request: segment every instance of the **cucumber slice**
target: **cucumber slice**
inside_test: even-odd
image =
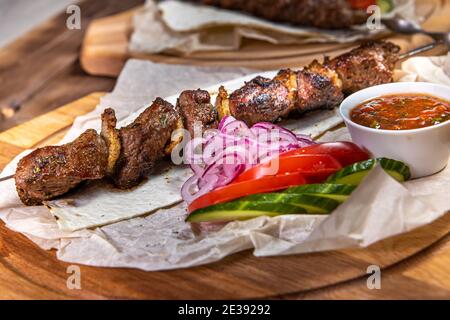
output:
[[[292,193],[264,193],[252,195],[245,197],[245,201],[262,202],[269,202],[292,205],[300,207],[305,209],[306,213],[313,214],[327,214],[334,210],[340,203],[336,200],[320,197],[313,195],[302,194]]]
[[[195,211],[188,216],[187,221],[192,222],[221,221],[244,220],[264,215],[271,217],[286,214],[328,214],[337,207],[340,203],[336,200],[304,194],[269,193],[265,193],[247,196],[233,201],[215,205],[200,209]]]
[[[215,205],[200,209],[195,211],[188,216],[187,221],[194,222],[245,220],[264,215],[272,217],[287,214],[327,214],[334,210],[339,204],[346,200],[351,193],[366,175],[379,163],[384,170],[394,178],[399,181],[404,181],[410,179],[410,172],[408,166],[399,161],[385,158],[378,158],[359,162],[342,169],[327,179],[327,183],[306,185],[292,187],[280,193],[264,193],[247,196],[233,201]]]
[[[331,176],[327,179],[327,183],[343,184],[347,184],[357,186],[368,173],[374,168],[378,162],[384,170],[395,179],[400,182],[410,179],[410,171],[408,166],[403,163],[399,161],[394,160],[385,158],[379,158],[377,159],[371,159],[355,163],[340,170]]]
[[[342,203],[347,199],[356,187],[357,186],[350,185],[321,183],[323,184],[310,184],[293,187],[287,189],[282,193],[288,193],[303,194],[332,199]]]
[[[402,182],[410,179],[411,175],[409,167],[404,163],[400,161],[395,160],[386,158],[377,158],[377,160],[380,164],[383,169],[395,179],[400,182]]]
[[[186,220],[190,222],[209,222],[222,221],[245,220],[261,216],[267,216],[272,217],[285,214],[297,214],[306,213],[305,209],[300,207],[287,204],[283,204],[271,202],[254,202],[242,200],[236,200],[203,208],[195,211],[188,216]]]
[[[387,13],[393,10],[394,8],[394,6],[392,0],[377,0],[377,5],[379,6],[382,13]]]

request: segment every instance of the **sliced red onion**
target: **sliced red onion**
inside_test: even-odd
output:
[[[235,136],[248,137],[255,138],[254,134],[252,132],[248,127],[243,121],[235,120],[233,121],[229,121],[223,125],[222,129],[220,130],[223,134],[228,135]]]
[[[220,122],[217,130],[209,130],[205,133],[203,138],[195,138],[188,142],[184,150],[184,158],[195,174],[187,180],[183,186],[181,192],[183,199],[188,203],[214,189],[231,183],[240,173],[269,158],[274,157],[283,152],[315,144],[309,136],[296,134],[287,129],[268,122],[260,122],[249,128],[245,123],[227,115]]]
[[[224,126],[230,122],[232,122],[236,120],[234,117],[228,116],[224,116],[219,123],[218,128],[219,131],[221,131]]]
[[[198,182],[198,187],[203,188],[207,181],[211,181],[210,176],[217,178],[212,185],[212,189],[222,186],[226,185],[232,181],[238,175],[246,169],[246,163],[245,154],[238,153],[244,151],[241,149],[227,149],[217,157],[216,156],[216,161],[212,162],[204,171]]]
[[[192,202],[196,197],[199,190],[198,189],[198,181],[199,177],[195,175],[191,177],[187,180],[186,180],[181,189],[181,194],[184,200],[188,203]]]
[[[204,167],[193,163],[192,164],[191,162],[190,167],[197,176],[201,176],[204,170]]]

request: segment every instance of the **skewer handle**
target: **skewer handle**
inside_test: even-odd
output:
[[[436,41],[427,45],[420,47],[414,49],[400,55],[399,58],[400,60],[411,57],[430,50],[434,48],[442,43],[441,41]]]

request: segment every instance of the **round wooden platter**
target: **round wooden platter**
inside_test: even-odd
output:
[[[433,223],[405,234],[390,238],[363,249],[354,249],[277,257],[255,258],[250,251],[238,253],[212,264],[186,269],[158,272],[145,272],[140,270],[115,268],[101,268],[81,266],[81,290],[67,289],[67,279],[71,275],[67,273],[68,264],[57,260],[54,251],[46,251],[39,248],[23,235],[12,231],[0,223],[0,298],[69,299],[85,298],[100,299],[132,298],[141,299],[228,299],[251,298],[272,298],[282,295],[304,292],[333,285],[353,279],[367,276],[366,271],[368,266],[373,264],[386,268],[415,255],[450,233],[450,215],[448,214]],[[61,138],[76,116],[88,112],[94,108],[103,93],[95,93],[73,102],[58,109],[0,134],[0,168],[4,167],[13,157],[25,149],[43,145],[56,143]],[[442,265],[441,257],[432,263]]]
[[[133,29],[132,18],[139,7],[120,14],[95,20],[89,25],[84,38],[80,57],[81,65],[88,74],[117,77],[127,59],[131,58],[144,59],[162,63],[183,64],[210,66],[223,66],[246,67],[264,70],[269,70],[290,67],[298,67],[306,64],[315,59],[320,59],[325,55],[333,56],[347,50],[356,44],[352,43],[341,44],[333,43],[290,45],[275,45],[259,41],[244,41],[240,51],[226,51],[194,53],[188,56],[180,56],[165,54],[151,54],[136,52],[131,52],[128,48],[129,39]],[[429,13],[427,19],[423,24],[426,28],[445,31],[449,30],[450,24],[448,17],[450,13],[450,2],[443,0],[417,0],[417,11],[422,14]],[[428,37],[412,36],[397,36],[388,38],[398,44],[406,51],[430,41]]]

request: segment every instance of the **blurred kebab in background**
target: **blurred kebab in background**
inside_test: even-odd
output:
[[[280,22],[303,26],[309,26],[326,29],[341,29],[364,23],[367,19],[366,9],[372,5],[378,5],[383,12],[391,10],[393,6],[392,0],[289,0],[291,1],[282,0],[188,0],[201,4],[219,7],[225,9],[239,11],[261,18],[275,22]]]

